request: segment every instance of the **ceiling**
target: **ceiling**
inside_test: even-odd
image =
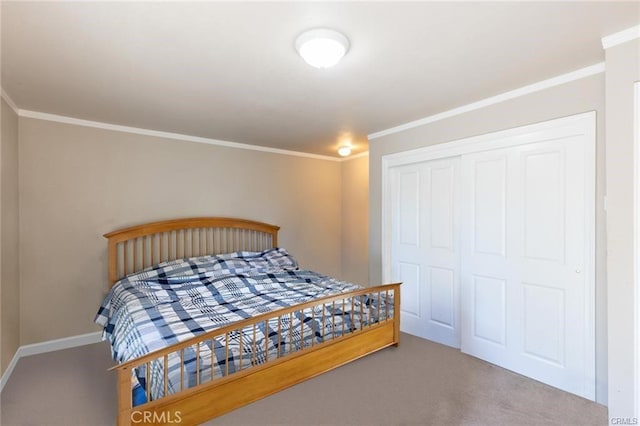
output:
[[[332,156],[343,139],[352,138],[356,153],[367,150],[367,135],[604,61],[601,38],[640,23],[640,2],[422,2],[234,3],[206,2],[1,2],[2,87],[20,109],[146,129]],[[321,70],[310,67],[295,53],[294,40],[302,31],[316,27],[329,27],[343,32],[350,40],[351,50],[335,68]]]

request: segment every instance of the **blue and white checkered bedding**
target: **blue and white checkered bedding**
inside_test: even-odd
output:
[[[243,319],[326,296],[342,293],[361,287],[307,270],[299,270],[296,260],[281,247],[260,252],[241,252],[177,260],[163,263],[126,277],[114,285],[99,309],[95,321],[104,327],[103,338],[111,343],[113,357],[118,362],[125,362],[154,351]],[[169,355],[167,393],[173,393],[215,378],[282,356],[323,340],[333,338],[377,321],[377,314],[392,316],[392,300],[386,307],[385,296],[369,297],[365,295],[349,299],[344,303],[331,303],[291,315],[276,316],[268,321],[233,332],[184,351],[184,361],[179,352]],[[143,387],[150,386],[152,400],[164,396],[164,362],[160,359],[151,363],[150,384],[146,383],[144,367],[137,369],[136,374]]]

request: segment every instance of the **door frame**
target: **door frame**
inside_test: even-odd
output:
[[[633,168],[634,172],[633,185],[634,245],[634,285],[635,289],[634,294],[634,323],[635,327],[634,334],[634,362],[635,366],[634,370],[635,394],[636,397],[634,411],[635,418],[640,418],[640,350],[637,345],[640,345],[640,192],[640,116],[640,82],[634,82],[634,163]]]
[[[595,272],[596,254],[595,250],[596,230],[596,160],[595,152],[596,138],[596,111],[591,111],[570,116],[495,132],[432,145],[382,156],[381,161],[381,200],[382,204],[381,215],[381,240],[382,274],[383,282],[391,282],[391,245],[392,226],[391,219],[392,205],[391,170],[395,167],[455,156],[551,140],[561,137],[584,136],[587,144],[585,162],[585,203],[594,207],[585,213],[585,221],[586,255],[584,268],[586,285],[585,310],[587,318],[587,333],[585,347],[590,348],[586,356],[588,371],[592,372],[594,386],[596,385],[595,368],[596,347],[595,342]],[[540,134],[551,129],[557,130],[558,135],[550,139]],[[638,386],[640,387],[640,354],[636,358]],[[640,206],[636,205],[637,216],[640,222]],[[640,97],[640,85],[636,85],[637,98]],[[640,308],[640,294],[636,298],[636,304]],[[640,253],[637,252],[638,267],[640,268]],[[640,239],[640,229],[636,227],[638,235]],[[640,399],[637,406],[640,410]]]

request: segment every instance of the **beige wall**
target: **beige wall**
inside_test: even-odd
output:
[[[337,162],[171,140],[25,118],[20,118],[20,211],[21,345],[96,331],[93,318],[106,289],[107,261],[106,241],[102,234],[122,227],[154,220],[202,215],[242,217],[282,225],[279,242],[298,258],[301,266],[341,277],[341,163]]]
[[[634,354],[640,350],[635,338],[634,299],[634,234],[633,206],[634,194],[634,159],[639,154],[634,152],[634,82],[640,81],[640,41],[636,40],[610,48],[606,52],[606,118],[607,208],[608,288],[609,335],[609,417],[634,417],[633,409],[637,396],[634,390]]]
[[[1,105],[1,117],[2,121],[0,155],[0,183],[1,187],[0,238],[1,242],[0,253],[0,292],[1,298],[0,331],[1,335],[0,366],[0,374],[4,373],[20,344],[19,339],[20,324],[19,309],[18,242],[18,128],[19,124],[18,117],[2,98]]]
[[[375,284],[377,283],[369,283],[368,274],[368,236],[369,222],[368,205],[369,195],[368,156],[348,160],[342,163],[342,279],[364,285]]]
[[[370,254],[369,258],[370,278],[372,282],[380,281],[382,273],[381,242],[381,159],[383,155],[465,138],[589,111],[597,111],[596,174],[596,350],[597,401],[606,404],[607,400],[607,318],[605,222],[603,203],[605,182],[604,167],[604,78],[603,73],[517,98],[399,133],[390,135],[370,141]]]

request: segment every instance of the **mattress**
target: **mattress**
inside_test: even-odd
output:
[[[362,288],[313,271],[299,269],[297,262],[283,247],[259,252],[240,252],[176,260],[159,264],[126,277],[115,284],[101,305],[95,319],[103,328],[103,339],[110,342],[114,360],[121,363],[230,324],[268,312],[275,313],[270,319],[248,326],[169,355],[166,361],[162,358],[150,363],[149,373],[143,366],[134,370],[134,383],[149,392],[152,400],[278,358],[283,357],[317,343],[338,337],[392,316],[393,301],[384,294],[358,296],[297,311],[291,314],[277,315],[279,309]],[[164,383],[165,367],[168,380]]]

